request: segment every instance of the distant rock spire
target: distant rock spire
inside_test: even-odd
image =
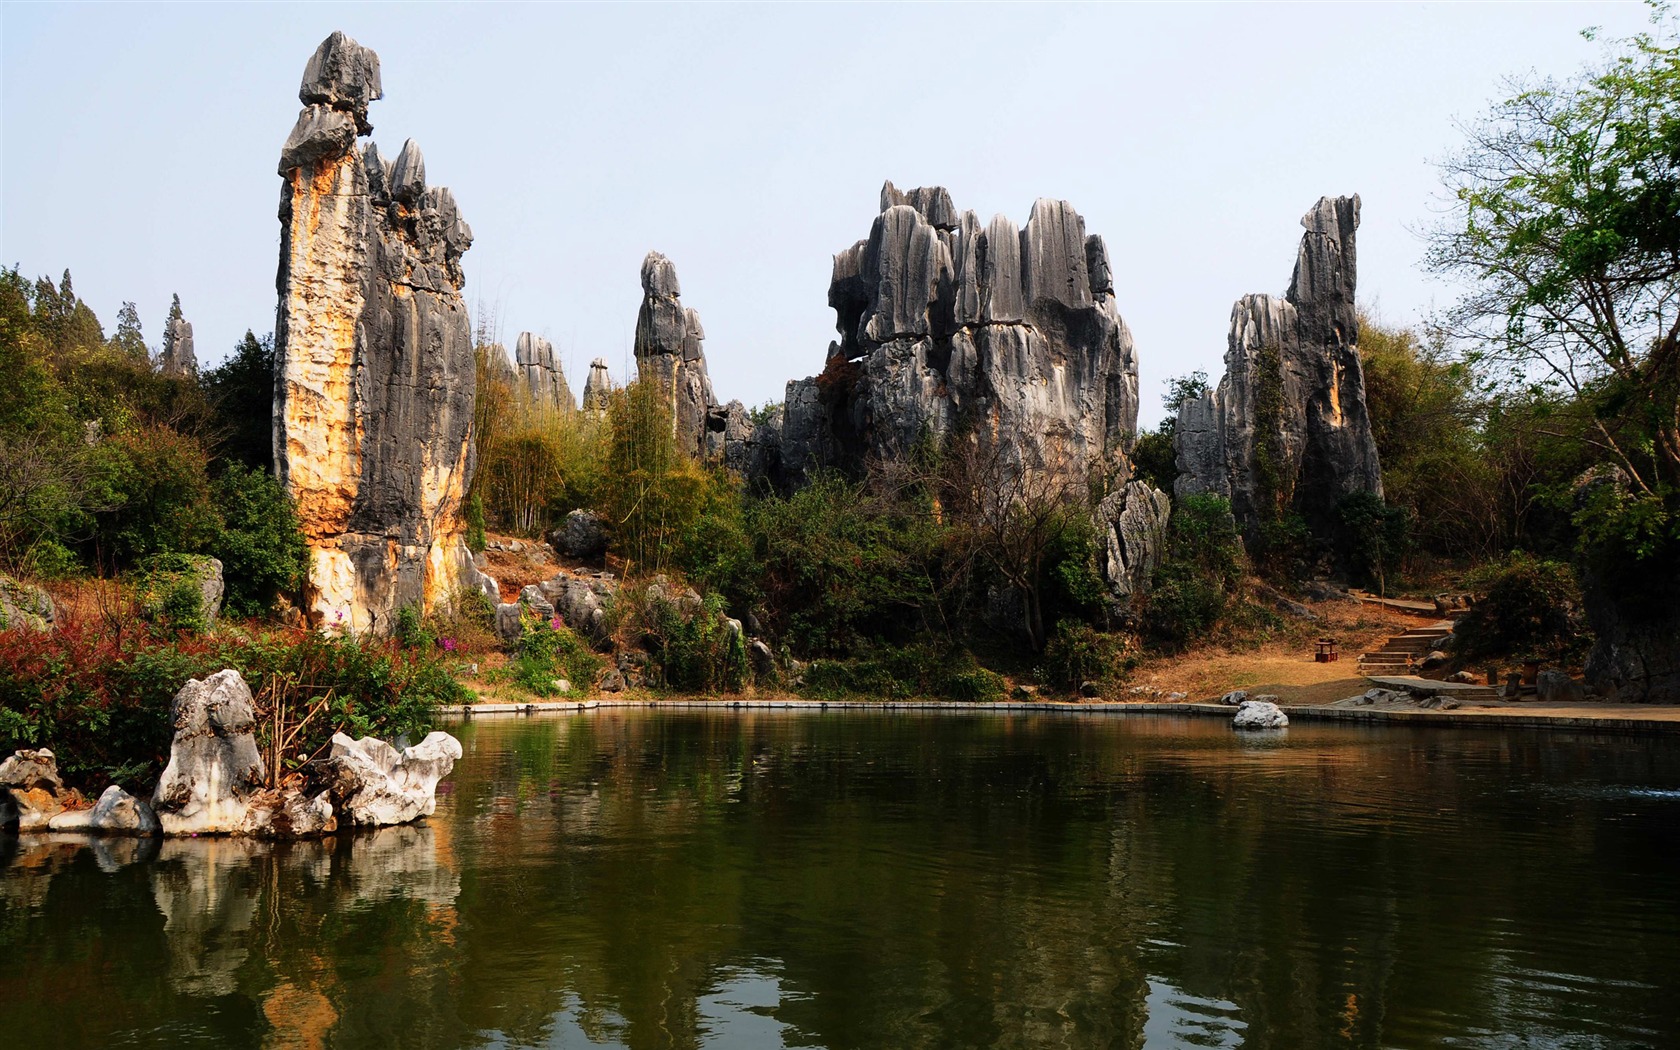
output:
[[[190,376],[196,375],[198,368],[195,355],[192,324],[184,319],[179,294],[173,296],[172,306],[165,324],[159,364],[160,370],[167,374]]]

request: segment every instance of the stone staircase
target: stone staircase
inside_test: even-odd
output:
[[[1434,641],[1452,633],[1453,625],[1449,620],[1440,623],[1409,629],[1388,639],[1380,650],[1361,654],[1357,662],[1360,675],[1412,675],[1417,673],[1424,657],[1432,650]]]

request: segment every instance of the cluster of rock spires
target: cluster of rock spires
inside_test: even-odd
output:
[[[382,95],[378,56],[335,31],[306,64],[299,95],[304,107],[281,152],[282,198],[274,436],[276,471],[295,501],[312,556],[304,610],[315,625],[358,631],[386,629],[398,608],[415,602],[429,607],[457,587],[495,589],[475,568],[465,544],[461,505],[474,468],[472,429],[476,376],[473,339],[461,293],[461,258],[473,240],[448,188],[428,187],[420,149],[410,140],[391,162],[372,144],[358,146],[357,137],[371,133],[367,106]]]
[[[888,181],[869,237],[836,255],[828,297],[840,330],[821,375],[788,384],[775,466],[787,486],[818,466],[854,469],[868,456],[901,456],[925,435],[941,440],[959,429],[977,443],[997,447],[1012,466],[1083,481],[1094,473],[1123,480],[1137,416],[1137,372],[1131,333],[1117,312],[1106,246],[1099,235],[1087,235],[1082,217],[1067,201],[1038,200],[1021,230],[1007,216],[995,216],[983,228],[973,211],[959,212],[942,186],[900,191]]]
[[[1316,536],[1329,534],[1338,502],[1353,491],[1382,492],[1381,472],[1367,408],[1357,340],[1355,232],[1359,223],[1360,199],[1356,196],[1320,199],[1302,220],[1303,234],[1289,290],[1281,300],[1267,294],[1245,295],[1233,305],[1224,376],[1215,389],[1180,406],[1174,433],[1178,472],[1175,495],[1212,493],[1229,498],[1236,518],[1249,530],[1286,512],[1299,513]]]
[[[251,693],[239,673],[231,669],[185,683],[173,701],[174,734],[169,761],[148,803],[111,784],[90,809],[76,792],[65,790],[51,750],[20,751],[0,764],[0,832],[48,830],[155,836],[238,835],[284,839],[310,837],[358,827],[375,827],[408,823],[435,811],[435,787],[462,755],[461,745],[451,735],[435,731],[417,745],[399,750],[382,740],[333,735],[328,755],[307,762],[301,771],[272,788],[254,735],[255,715]]]
[[[1097,478],[1108,494],[1097,510],[1112,597],[1122,605],[1144,587],[1161,555],[1170,499],[1129,474],[1137,417],[1137,366],[1132,336],[1118,312],[1107,247],[1069,202],[1040,199],[1022,228],[1000,214],[983,225],[939,186],[901,191],[888,181],[870,235],[835,256],[829,295],[839,331],[820,375],[788,383],[785,403],[756,425],[740,402],[719,403],[708,375],[699,314],[683,303],[675,266],[657,251],[644,259],[634,349],[639,377],[665,392],[678,448],[788,492],[821,467],[859,473],[871,458],[901,456],[925,439],[965,441],[1005,471],[1081,488]],[[474,587],[500,600],[462,546],[461,501],[475,464],[471,428],[475,375],[471,336],[461,297],[461,258],[472,238],[447,189],[427,187],[419,149],[409,141],[393,164],[356,140],[371,131],[366,108],[382,92],[374,54],[336,32],[311,57],[299,93],[305,107],[284,148],[275,440],[279,474],[296,500],[314,556],[306,605],[314,623],[380,631],[405,603],[432,604],[454,587]],[[1227,376],[1208,398],[1184,406],[1179,425],[1180,494],[1207,491],[1229,495],[1245,522],[1268,500],[1321,520],[1347,490],[1381,490],[1357,355],[1353,299],[1357,197],[1321,201],[1309,215],[1294,282],[1285,298],[1246,296],[1234,312]],[[571,408],[573,393],[549,341],[523,332],[511,363],[499,349],[494,367],[535,403]],[[600,411],[612,386],[603,360],[595,359],[583,388],[582,409]]]

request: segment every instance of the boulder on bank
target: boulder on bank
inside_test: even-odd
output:
[[[556,550],[571,558],[594,558],[605,552],[607,544],[605,520],[593,512],[581,509],[574,509],[568,513],[561,526],[550,533],[549,540]]]
[[[1289,723],[1287,716],[1274,701],[1275,697],[1271,699],[1248,700],[1241,703],[1232,721],[1233,728],[1243,730],[1285,729]]]
[[[54,753],[47,749],[19,750],[0,764],[0,831],[26,831],[45,828],[54,817],[65,811],[69,803],[80,798],[77,793],[66,791],[58,773]]]
[[[238,833],[246,826],[249,797],[266,782],[266,768],[256,745],[254,703],[249,689],[237,670],[227,669],[201,679],[189,680],[174,698],[174,735],[168,764],[154,792],[153,805],[165,834]]]
[[[435,787],[447,775],[463,753],[459,741],[445,732],[432,732],[419,744],[399,751],[390,744],[371,737],[355,740],[342,733],[333,735],[329,756],[309,762],[305,772],[312,788],[330,798],[340,827],[403,824],[436,811]]]
[[[105,790],[91,812],[88,825],[90,829],[109,834],[126,834],[140,836],[154,836],[161,833],[160,821],[153,808],[144,801],[133,797],[118,785],[112,784]]]
[[[0,630],[25,629],[44,632],[51,630],[55,616],[54,606],[49,595],[42,589],[22,583],[5,574],[0,574]]]

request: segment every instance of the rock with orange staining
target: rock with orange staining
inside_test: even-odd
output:
[[[461,504],[474,468],[472,421],[476,376],[473,342],[463,298],[461,258],[473,240],[448,188],[427,186],[424,159],[412,140],[388,163],[372,143],[358,147],[357,136],[368,133],[367,105],[382,94],[378,57],[341,33],[333,33],[310,59],[299,95],[305,106],[282,152],[281,251],[276,339],[275,461],[280,478],[294,499],[313,555],[304,611],[313,625],[347,631],[387,631],[403,605],[433,606],[459,588],[490,590],[465,546]]]

